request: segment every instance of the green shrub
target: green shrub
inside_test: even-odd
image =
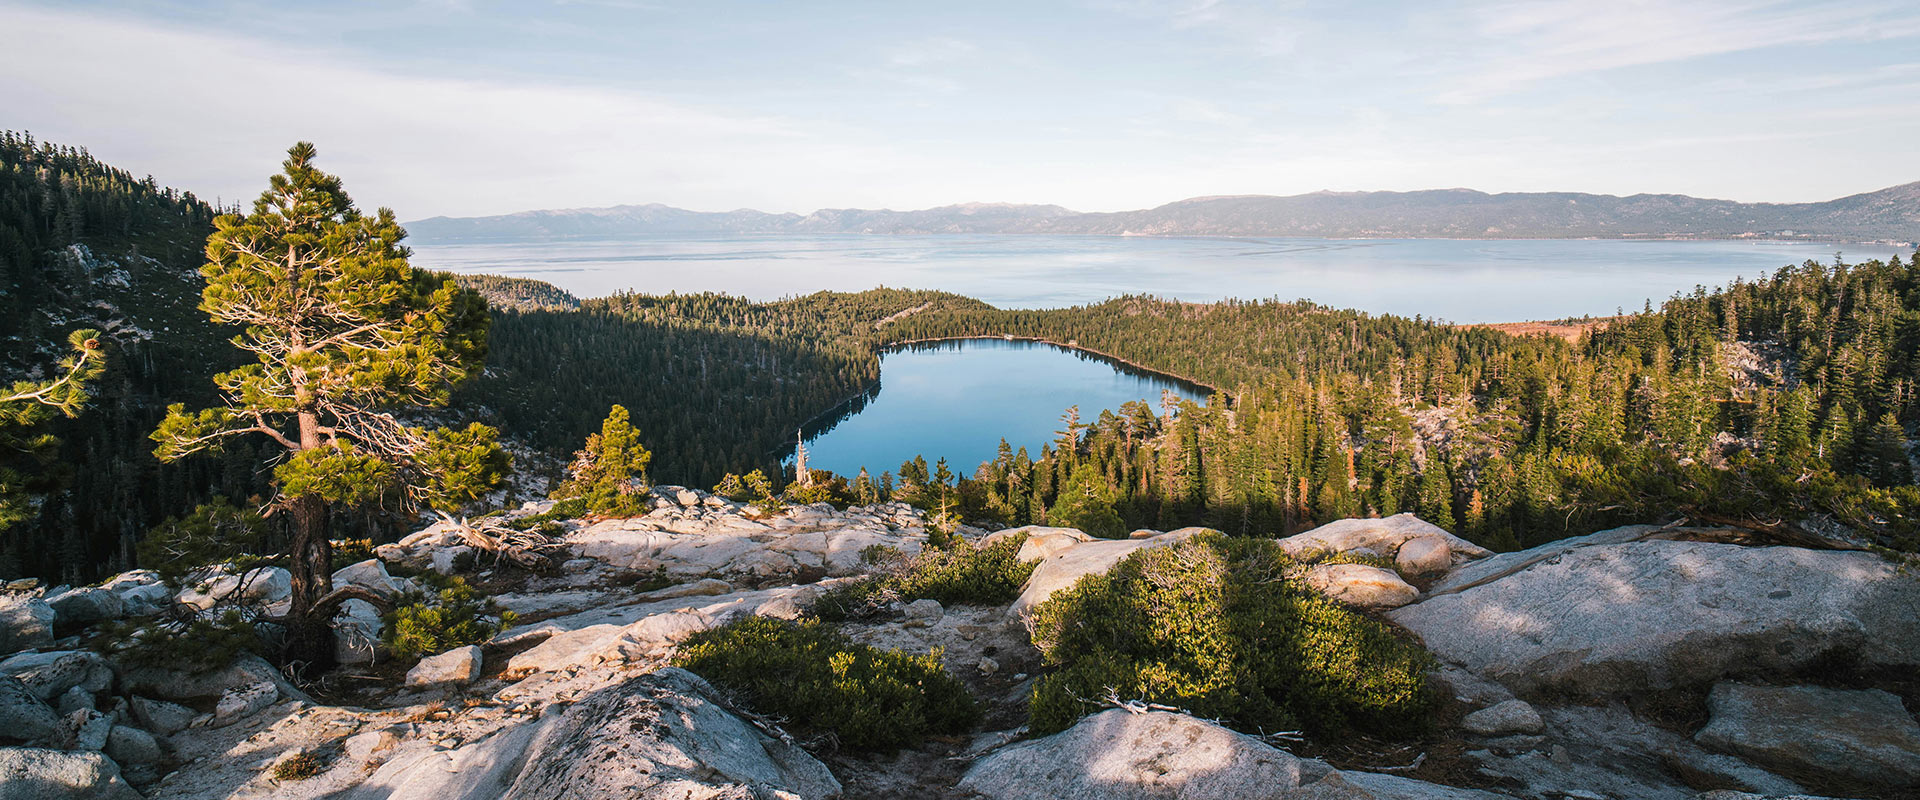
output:
[[[433,596],[413,595],[410,600],[384,616],[383,641],[396,658],[407,659],[439,653],[457,647],[485,642],[514,623],[514,613],[500,609],[490,600],[478,601],[472,588],[460,577],[442,577],[430,572],[419,576],[438,589]]]
[[[741,695],[757,712],[785,718],[808,732],[833,736],[841,747],[856,751],[891,750],[916,743],[925,734],[960,734],[972,729],[980,713],[964,686],[942,668],[939,651],[923,656],[877,649],[854,643],[818,621],[788,622],[753,616],[727,626],[696,634],[681,647],[675,663]]]
[[[506,521],[506,526],[517,530],[538,532],[556,538],[565,533],[561,522],[582,517],[589,513],[590,509],[587,499],[582,497],[572,497],[556,501],[548,511],[514,518]]]
[[[1392,738],[1423,731],[1437,698],[1426,677],[1432,659],[1423,649],[1399,638],[1389,626],[1353,611],[1305,587],[1275,542],[1203,534],[1174,547],[1147,549],[1125,559],[1104,575],[1090,575],[1035,609],[1034,642],[1047,662],[1060,668],[1038,682],[1030,702],[1031,728],[1036,735],[1059,731],[1100,706],[1107,695],[1173,705],[1254,733],[1298,729],[1317,734],[1361,733]]]
[[[326,760],[317,753],[310,751],[303,751],[278,761],[271,770],[273,779],[280,782],[288,782],[309,779],[322,773],[326,767]]]
[[[1085,462],[1073,470],[1065,484],[1060,488],[1055,504],[1046,514],[1048,523],[1057,526],[1075,528],[1095,537],[1109,539],[1125,539],[1130,533],[1115,507],[1116,493],[1095,465]]]
[[[896,600],[934,599],[945,605],[996,605],[1014,600],[1036,565],[1021,563],[1016,557],[1026,537],[1020,534],[981,548],[956,537],[946,548],[930,547],[909,558],[890,548],[876,551],[870,559],[863,550],[863,558],[879,567],[879,575],[841,585],[823,593],[814,603],[814,614],[829,621],[866,616]]]
[[[1396,559],[1386,556],[1356,551],[1314,551],[1298,555],[1296,560],[1303,564],[1319,565],[1356,564],[1380,568],[1399,573]]]
[[[197,617],[185,622],[160,621],[141,623],[127,621],[110,623],[102,627],[103,635],[91,642],[93,649],[127,667],[160,667],[200,672],[223,668],[245,653],[259,653],[264,649],[253,624],[236,609],[229,609],[219,617],[211,620]]]
[[[336,571],[347,566],[367,560],[375,557],[373,552],[374,544],[371,539],[337,539],[331,541],[330,569]]]
[[[137,545],[136,553],[141,567],[157,571],[169,584],[177,584],[188,572],[210,564],[229,562],[245,554],[262,552],[269,527],[263,516],[251,509],[236,507],[224,497],[216,497],[210,502],[199,506],[189,516],[170,518],[155,527]]]

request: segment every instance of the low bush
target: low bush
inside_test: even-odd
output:
[[[289,782],[309,779],[323,773],[327,765],[326,760],[317,753],[310,751],[303,751],[280,760],[274,765],[271,772],[274,780],[281,782]]]
[[[590,513],[588,502],[585,498],[573,497],[555,501],[554,505],[546,512],[517,517],[505,521],[507,527],[523,531],[532,531],[556,538],[564,534],[565,530],[562,522],[583,517]]]
[[[890,548],[861,553],[863,558],[879,567],[876,576],[845,584],[823,593],[814,603],[814,615],[831,621],[870,615],[891,602],[933,598],[944,605],[995,605],[1015,600],[1035,565],[1021,563],[1016,557],[1026,537],[1020,534],[981,548],[956,537],[944,548],[929,547],[911,558]]]
[[[433,595],[415,595],[384,616],[383,641],[396,658],[409,659],[443,652],[456,647],[483,643],[514,623],[514,613],[499,609],[491,600],[481,601],[476,598],[475,591],[460,577],[443,577],[428,571],[419,575],[437,590]]]
[[[1273,541],[1204,534],[1172,547],[1147,549],[1127,558],[1104,575],[1090,575],[1035,609],[1034,644],[1056,671],[1038,682],[1030,702],[1031,728],[1036,735],[1060,731],[1114,697],[1173,705],[1254,733],[1300,730],[1316,734],[1360,733],[1398,739],[1425,730],[1437,696],[1425,676],[1432,659],[1422,648],[1398,637],[1390,627],[1317,594],[1297,579],[1297,570]]]
[[[923,656],[857,645],[819,621],[788,622],[752,616],[733,624],[697,634],[681,646],[676,663],[737,694],[756,712],[783,718],[807,734],[833,738],[843,748],[860,751],[887,750],[914,744],[927,734],[959,734],[969,731],[979,719],[979,710],[963,685],[942,669],[939,651]]]
[[[211,619],[197,617],[187,620],[122,621],[103,625],[101,635],[90,644],[93,649],[127,667],[160,667],[198,672],[223,668],[245,653],[261,653],[266,649],[254,625],[236,609],[230,609],[218,617]]]
[[[201,505],[187,516],[170,518],[153,528],[137,545],[136,553],[140,566],[157,571],[169,584],[176,584],[190,572],[206,565],[233,561],[251,553],[265,552],[269,526],[261,514],[249,508],[236,507],[224,497],[215,497],[211,502]]]

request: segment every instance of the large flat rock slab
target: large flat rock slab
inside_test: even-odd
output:
[[[502,729],[479,741],[449,750],[419,745],[402,749],[346,796],[347,800],[553,800],[612,797],[658,800],[693,798],[785,797],[806,800],[838,796],[842,787],[825,766],[796,746],[770,737],[727,710],[712,687],[697,676],[679,669],[664,669],[607,687],[568,707],[555,706],[540,718]]]
[[[1115,708],[1090,716],[1063,732],[1005,747],[974,762],[957,787],[994,800],[1050,799],[1055,800],[1209,800],[1216,798],[1269,798],[1273,800],[1500,800],[1501,795],[1440,785],[1397,776],[1333,770],[1322,762],[1304,760],[1252,737],[1191,716],[1157,711],[1141,713]]]
[[[1569,548],[1498,579],[1449,594],[1439,594],[1388,613],[1389,618],[1419,635],[1438,657],[1522,693],[1556,691],[1585,694],[1698,685],[1741,674],[1790,672],[1833,660],[1871,667],[1913,667],[1920,659],[1920,581],[1874,554],[1695,542],[1643,541]]]
[[[1738,756],[1786,774],[1809,775],[1858,785],[1905,787],[1920,786],[1920,728],[1896,695],[1877,690],[1846,690],[1807,686],[1775,687],[1722,682],[1709,695],[1710,722],[1694,738],[1705,747]]]
[[[1203,529],[1189,528],[1145,538],[1089,541],[1065,547],[1040,561],[1024,586],[1022,592],[1009,609],[1011,615],[1022,621],[1030,620],[1034,609],[1057,592],[1068,588],[1087,575],[1103,574],[1126,557],[1145,549],[1169,546],[1184,541]]]

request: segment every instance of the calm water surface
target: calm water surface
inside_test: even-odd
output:
[[[993,339],[975,339],[907,347],[883,354],[880,391],[826,432],[810,438],[809,466],[853,477],[863,465],[877,479],[883,471],[896,472],[902,462],[922,454],[931,463],[944,456],[956,474],[970,475],[980,463],[993,459],[1002,436],[1016,449],[1024,445],[1036,459],[1043,444],[1053,439],[1065,408],[1078,404],[1083,422],[1098,418],[1101,409],[1114,409],[1131,400],[1147,400],[1158,410],[1164,390],[1188,399],[1205,400],[1205,390],[1051,345]]]
[[[1090,303],[1125,294],[1150,294],[1193,301],[1239,298],[1305,298],[1336,307],[1465,322],[1513,321],[1607,314],[1742,276],[1749,278],[1810,259],[1825,261],[1841,250],[1850,262],[1889,257],[1896,251],[1885,246],[1703,241],[1673,242],[1578,240],[1328,240],[1285,238],[1189,238],[989,235],[864,236],[860,235],[766,235],[721,237],[667,236],[621,240],[415,246],[414,264],[438,269],[529,277],[551,282],[581,296],[601,296],[627,290],[649,293],[717,291],[766,300],[824,290],[857,291],[883,286],[947,290],[1011,308],[1048,308]]]

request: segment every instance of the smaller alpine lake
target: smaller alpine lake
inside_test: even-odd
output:
[[[808,431],[809,466],[852,477],[864,466],[875,479],[919,454],[931,465],[944,456],[954,473],[970,475],[980,463],[993,460],[1002,436],[1016,450],[1024,446],[1035,459],[1042,445],[1056,438],[1066,408],[1078,405],[1083,423],[1129,401],[1144,400],[1159,412],[1163,392],[1202,402],[1208,393],[1203,387],[1140,370],[1091,354],[1039,342],[997,339],[961,339],[901,346],[883,353],[879,389],[848,404],[820,422],[825,432]]]

